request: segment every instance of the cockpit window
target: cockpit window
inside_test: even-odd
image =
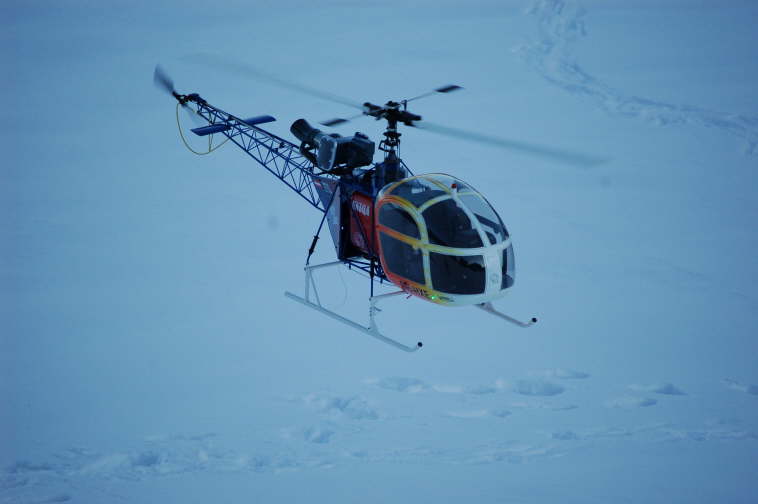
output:
[[[508,236],[507,231],[500,218],[494,210],[482,197],[472,194],[469,194],[460,196],[461,201],[472,211],[481,225],[491,245],[505,241]]]
[[[501,289],[505,289],[510,287],[514,284],[515,268],[515,262],[512,244],[503,250],[502,257],[502,276]]]
[[[480,294],[485,292],[485,269],[483,257],[479,255],[471,256],[455,256],[435,253],[431,252],[430,257],[430,266],[433,288],[446,293],[455,294]]]
[[[446,194],[440,187],[425,179],[421,178],[413,178],[403,182],[393,189],[391,194],[405,199],[417,207],[421,206],[425,202],[439,196]]]
[[[392,203],[385,203],[381,208],[379,214],[379,223],[404,235],[419,239],[420,235],[418,227],[410,214],[398,206]]]
[[[403,277],[414,282],[421,284],[425,284],[423,265],[423,254],[419,249],[415,249],[411,246],[384,233],[380,233],[380,238],[383,256],[388,270],[392,273]]]
[[[466,248],[477,248],[483,246],[479,233],[473,226],[467,215],[456,203],[453,199],[446,199],[432,205],[422,213],[425,220],[430,243],[447,247]]]

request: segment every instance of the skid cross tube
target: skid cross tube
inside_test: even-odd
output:
[[[343,264],[341,260],[317,265],[305,267],[305,298],[289,292],[285,292],[285,296],[326,315],[342,323],[377,339],[389,345],[406,352],[415,352],[424,345],[419,341],[415,346],[409,346],[382,335],[376,323],[375,318],[376,312],[382,311],[376,306],[379,302],[385,299],[405,294],[404,290],[370,297],[369,302],[369,325],[365,326],[336,313],[324,307],[321,303],[312,273],[314,270]],[[312,289],[315,302],[311,300],[311,289]]]

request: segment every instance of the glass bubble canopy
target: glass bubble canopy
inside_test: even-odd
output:
[[[382,266],[390,279],[411,293],[437,303],[464,305],[485,302],[496,297],[513,284],[515,269],[513,252],[507,229],[497,213],[482,195],[465,182],[445,174],[430,174],[407,178],[386,187],[379,193],[377,200],[377,231]]]

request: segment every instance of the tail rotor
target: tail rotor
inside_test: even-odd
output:
[[[169,76],[162,66],[158,64],[155,68],[153,81],[155,86],[162,91],[174,97],[193,122],[197,124],[205,124],[192,109],[188,106],[189,97],[178,93],[175,88],[173,79]]]

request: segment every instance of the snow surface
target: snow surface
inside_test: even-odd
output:
[[[755,2],[690,0],[586,1],[374,1],[146,2],[5,2],[0,7],[4,110],[0,234],[0,503],[205,502],[430,502],[587,503],[754,502],[758,493],[758,263],[756,259],[758,204],[758,43]],[[523,331],[474,309],[444,309],[415,299],[387,301],[379,320],[386,332],[407,343],[424,340],[424,349],[409,356],[294,304],[281,293],[302,288],[301,266],[319,215],[236,149],[226,146],[207,158],[191,155],[179,144],[172,101],[152,87],[152,70],[161,61],[182,92],[198,91],[213,104],[240,115],[273,114],[271,130],[289,138],[288,125],[299,116],[315,121],[351,113],[339,105],[192,64],[184,56],[203,52],[219,54],[358,101],[400,99],[450,82],[465,86],[465,91],[418,101],[413,111],[441,124],[608,157],[607,164],[582,170],[414,130],[404,130],[402,156],[415,172],[450,172],[480,189],[500,212],[514,237],[518,284],[497,307],[517,317],[539,316],[537,326]],[[361,318],[365,313],[365,280],[346,271],[321,278],[328,304]],[[381,125],[365,119],[336,130],[347,135],[359,129],[377,139]],[[332,260],[332,248],[322,240],[317,260]]]

